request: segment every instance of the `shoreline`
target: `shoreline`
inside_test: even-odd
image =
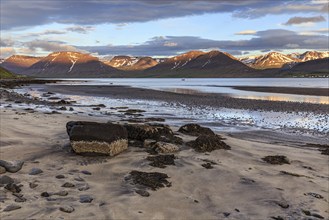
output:
[[[285,111],[287,112],[292,111],[309,112],[329,114],[328,105],[324,104],[306,103],[295,102],[275,101],[244,99],[230,97],[219,94],[209,93],[185,94],[141,88],[137,88],[126,86],[110,86],[70,85],[58,85],[44,85],[45,89],[43,90],[47,91],[72,95],[85,95],[115,98],[133,99],[152,100],[156,101],[177,102],[185,105],[201,107],[200,106],[220,107],[236,109],[245,109],[261,111]]]
[[[324,96],[329,98],[329,88],[312,88],[284,87],[272,87],[252,86],[231,86],[231,88],[239,90],[247,91],[264,92],[272,93],[287,94],[303,95],[320,96]]]

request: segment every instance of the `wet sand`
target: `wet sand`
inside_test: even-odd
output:
[[[0,159],[11,160],[21,160],[25,162],[23,168],[18,173],[5,173],[23,186],[20,193],[26,198],[25,202],[18,203],[14,201],[16,197],[1,187],[0,196],[3,201],[0,206],[0,219],[44,219],[48,218],[63,219],[198,219],[267,219],[279,216],[284,219],[302,219],[310,217],[304,213],[325,217],[329,216],[328,201],[328,175],[327,156],[321,154],[317,148],[302,148],[296,143],[287,141],[289,146],[284,143],[275,143],[271,140],[244,140],[239,137],[220,133],[232,150],[217,150],[210,153],[198,153],[184,144],[176,154],[175,164],[162,169],[150,166],[146,158],[149,154],[142,148],[130,146],[125,152],[114,157],[92,157],[76,155],[68,148],[69,139],[66,133],[65,124],[70,120],[101,121],[106,122],[109,118],[97,118],[74,115],[60,114],[49,115],[41,113],[27,113],[21,110],[1,109],[0,146]],[[136,193],[136,185],[131,184],[126,178],[131,170],[138,170],[146,172],[160,172],[168,174],[171,187],[165,187],[155,191],[150,191],[150,197],[144,197]],[[271,165],[262,160],[266,155],[285,155],[291,164]],[[55,193],[63,190],[67,192],[66,196],[52,195],[48,197],[41,197],[42,192]],[[20,209],[8,212],[2,211],[10,204],[20,205]],[[84,195],[92,197],[91,203],[80,203],[79,198]],[[59,210],[64,206],[69,206],[75,209],[72,213],[66,213]],[[28,175],[32,168],[42,169],[43,173],[36,175]],[[205,160],[213,162],[212,169],[206,169],[203,165]],[[190,136],[179,134],[185,142],[196,138]],[[75,187],[69,188],[61,187],[66,182],[74,183]],[[38,184],[35,188],[30,188],[30,183]],[[88,171],[92,175],[86,175],[81,171]],[[56,178],[57,175],[64,175],[63,179]],[[171,127],[176,132],[178,127]]]
[[[74,95],[84,95],[99,96],[113,98],[138,99],[162,101],[179,103],[190,106],[195,106],[200,107],[205,106],[216,107],[221,107],[237,109],[245,109],[265,111],[277,111],[279,112],[284,111],[324,113],[327,114],[329,113],[328,105],[321,104],[290,102],[278,101],[256,100],[233,98],[218,94],[205,94],[201,93],[195,94],[181,94],[170,92],[123,86],[103,86],[81,85],[44,85],[44,91]]]
[[[329,100],[329,88],[303,88],[283,87],[266,87],[246,86],[234,86],[233,89],[236,89],[246,91],[265,92],[272,93],[291,94],[303,95],[322,96],[327,96]]]

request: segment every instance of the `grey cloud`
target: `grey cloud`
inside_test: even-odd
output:
[[[190,36],[165,36],[167,37],[161,36],[155,37],[142,44],[134,45],[112,45],[100,46],[78,47],[78,48],[92,52],[96,52],[101,55],[119,55],[126,54],[138,56],[168,56],[191,50],[204,50],[219,49],[223,51],[233,51],[237,53],[240,51],[277,50],[292,49],[326,49],[329,42],[328,37],[323,35],[300,35],[295,32],[285,30],[277,29],[275,30],[269,30],[256,32],[254,37],[248,40],[239,40],[235,41],[229,40],[213,40]],[[168,46],[168,42],[170,42],[170,46]]]
[[[90,26],[72,26],[74,27],[69,27],[65,29],[68,31],[75,32],[83,34],[86,34],[91,31],[95,29],[94,28]]]
[[[35,37],[47,35],[61,35],[66,33],[65,31],[51,30],[44,30],[46,31],[35,33],[30,33],[25,36],[30,37]]]
[[[313,23],[322,22],[326,21],[325,17],[321,16],[315,16],[313,17],[293,17],[289,19],[286,23],[283,24],[286,25],[291,25],[307,23]]]
[[[143,22],[160,19],[196,15],[207,13],[232,13],[237,17],[255,18],[269,14],[292,13],[296,12],[315,13],[321,13],[326,5],[324,4],[314,4],[307,0],[277,0],[273,1],[255,0],[187,0],[181,1],[165,0],[167,1],[135,0],[115,1],[87,0],[79,1],[75,0],[57,1],[50,1],[30,0],[28,1],[14,0],[8,1],[1,1],[0,13],[1,15],[1,25],[2,29],[9,29],[17,27],[22,27],[40,25],[54,22],[67,24],[90,25],[104,23],[120,24],[122,23]]]
[[[10,47],[14,45],[15,43],[12,39],[8,38],[1,38],[0,41],[0,47]]]

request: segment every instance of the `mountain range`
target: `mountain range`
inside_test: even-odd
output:
[[[45,57],[34,57],[30,56],[14,55],[4,60],[0,65],[1,66],[15,73],[31,76],[44,77],[149,77],[272,77],[297,76],[306,76],[314,73],[320,76],[329,75],[329,52],[310,51],[300,54],[296,53],[287,55],[276,52],[271,52],[263,55],[237,58],[228,53],[217,51],[204,52],[200,51],[192,51],[176,56],[168,58],[137,57],[127,56],[115,56],[110,58],[104,58],[100,59],[92,55],[78,52],[67,52],[54,52]]]

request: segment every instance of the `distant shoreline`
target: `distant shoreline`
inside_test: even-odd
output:
[[[246,91],[265,92],[273,93],[290,94],[303,95],[322,96],[328,96],[329,98],[329,88],[308,88],[288,87],[269,87],[249,86],[232,86],[234,87],[229,86],[234,89]]]

